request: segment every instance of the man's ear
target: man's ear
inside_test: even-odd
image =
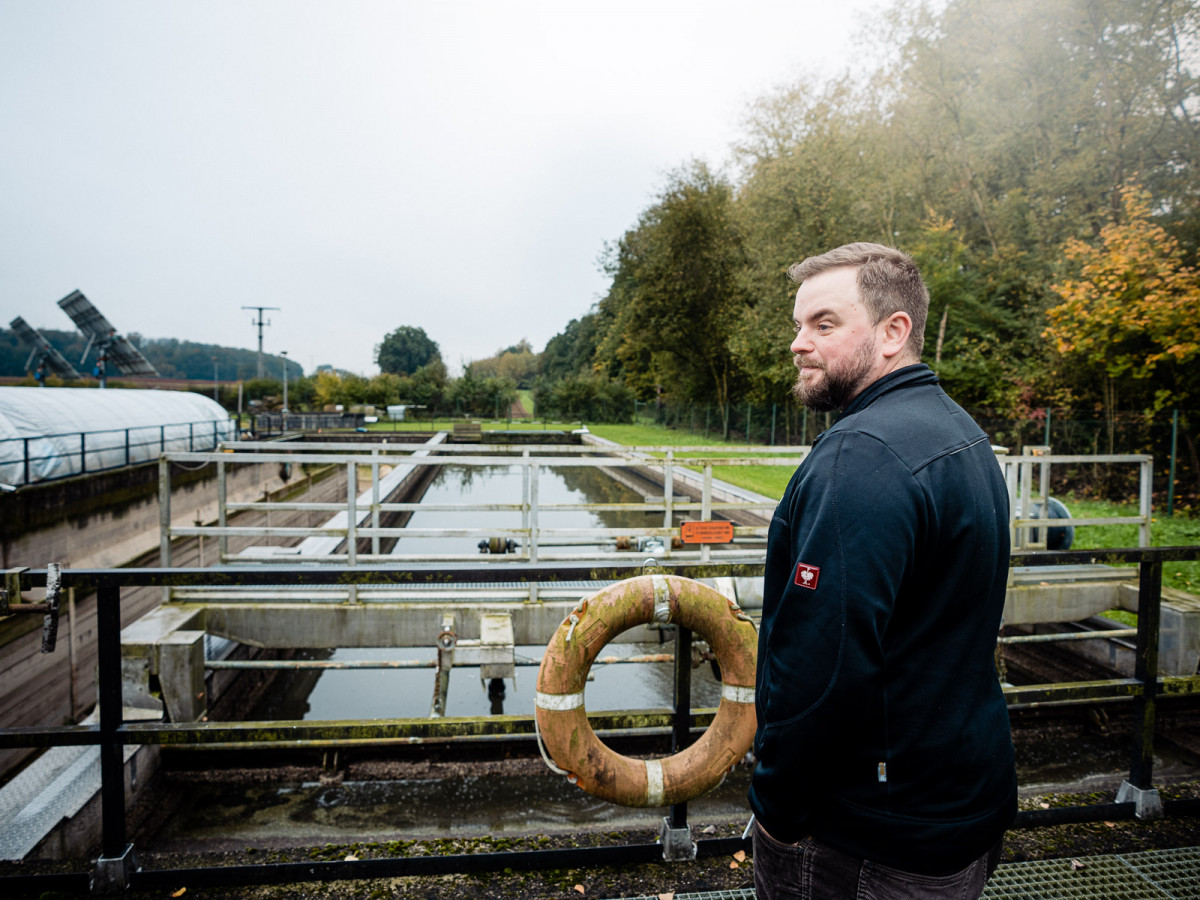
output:
[[[903,351],[907,345],[909,337],[912,331],[912,320],[906,312],[896,311],[886,317],[882,324],[882,337],[880,349],[883,356],[890,358]]]

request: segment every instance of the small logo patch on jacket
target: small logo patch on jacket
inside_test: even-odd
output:
[[[797,566],[794,583],[803,587],[811,589],[816,589],[820,571],[819,567],[814,566],[800,562]]]

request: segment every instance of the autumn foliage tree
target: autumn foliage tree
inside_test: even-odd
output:
[[[1200,360],[1200,273],[1184,263],[1184,253],[1178,242],[1151,219],[1149,192],[1137,186],[1127,186],[1122,192],[1122,220],[1103,227],[1095,246],[1073,238],[1065,244],[1065,255],[1079,273],[1051,286],[1060,303],[1047,311],[1049,324],[1044,333],[1067,365],[1080,366],[1104,377],[1106,407],[1115,408],[1118,385],[1134,393],[1147,394],[1156,410],[1197,396],[1196,362]]]

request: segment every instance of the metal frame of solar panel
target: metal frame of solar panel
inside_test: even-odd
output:
[[[158,375],[157,369],[123,336],[116,334],[116,329],[80,291],[76,290],[57,303],[82,332],[93,342],[105,349],[107,358],[125,375]]]
[[[33,349],[24,369],[29,369],[35,355],[42,354],[42,363],[52,370],[68,379],[82,379],[81,375],[57,349],[39,331],[28,324],[21,316],[17,316],[10,322],[10,326],[20,339],[31,345]]]

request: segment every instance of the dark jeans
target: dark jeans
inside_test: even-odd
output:
[[[953,898],[957,900],[977,900],[999,859],[1000,844],[959,872],[945,876],[929,876],[908,872],[855,857],[810,838],[795,844],[785,844],[775,840],[756,823],[754,831],[754,882],[757,900],[932,900],[936,898]]]

